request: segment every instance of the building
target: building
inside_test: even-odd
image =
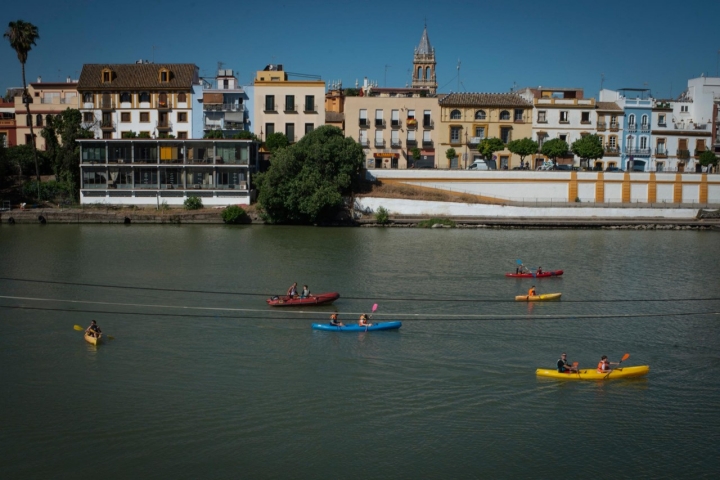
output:
[[[66,82],[42,82],[42,78],[38,77],[37,82],[28,84],[28,95],[31,100],[30,107],[31,114],[29,118],[21,95],[14,97],[15,118],[16,126],[16,140],[18,145],[31,144],[30,123],[32,123],[37,149],[46,150],[45,139],[39,134],[47,122],[48,116],[54,116],[69,108],[77,109],[79,105],[79,100],[77,88],[77,82],[68,77]]]
[[[597,113],[596,134],[600,137],[604,150],[604,155],[602,159],[595,160],[593,165],[587,167],[596,170],[603,170],[609,168],[619,168],[621,139],[624,133],[624,114],[623,109],[616,103],[614,102],[596,101]]]
[[[566,142],[569,146],[583,136],[596,133],[597,118],[595,98],[584,98],[584,89],[574,88],[556,88],[538,87],[536,88],[527,88],[517,93],[525,99],[533,103],[532,126],[532,137],[541,149],[544,142],[551,139],[560,139]],[[557,164],[567,164],[584,167],[588,165],[580,165],[580,161],[570,151],[568,157],[555,159]],[[538,154],[535,159],[535,168],[548,159]]]
[[[392,168],[396,169],[415,168],[437,168],[436,147],[438,140],[436,122],[440,114],[437,98],[426,90],[411,88],[377,88],[368,83],[366,78],[358,96],[346,96],[344,103],[345,134],[359,142],[363,147],[366,157],[366,168]]]
[[[624,133],[619,137],[620,145],[620,158],[618,167],[623,170],[630,171],[644,171],[649,168],[651,152],[652,109],[655,102],[648,89],[624,88],[616,91],[604,89],[600,91],[600,100],[614,102],[623,109],[624,121]]]
[[[0,102],[0,146],[5,147],[15,146],[17,144],[16,135],[15,108],[14,102]]]
[[[80,147],[80,171],[81,175],[80,204],[145,205],[182,205],[187,198],[193,196],[200,197],[204,205],[221,206],[250,203],[251,175],[258,168],[258,145],[255,141],[224,139],[217,140],[147,139],[113,139],[109,140],[78,140]]]
[[[193,64],[156,64],[142,60],[133,64],[85,64],[76,88],[81,98],[80,108],[83,118],[83,126],[93,131],[98,139],[118,139],[133,135],[148,138],[171,138],[186,139],[192,137],[193,116],[197,114],[193,109],[193,102],[200,89],[198,67]]]
[[[478,149],[479,143],[486,138],[499,138],[506,144],[515,139],[532,138],[532,117],[533,103],[517,94],[511,93],[502,94],[488,93],[453,93],[439,97],[441,127],[438,132],[441,153],[438,157],[438,168],[465,168],[475,160],[483,158]],[[510,169],[520,166],[520,157],[506,149],[494,154],[495,167],[499,169]],[[459,155],[448,161],[444,153],[450,148],[454,148]]]
[[[325,95],[325,124],[335,126],[345,131],[344,113],[345,93],[343,89],[341,80],[331,84],[328,91]]]
[[[413,61],[412,88],[428,90],[430,94],[435,94],[437,90],[436,69],[435,50],[430,44],[426,26],[425,25],[419,45],[415,49]]]
[[[214,82],[204,82],[202,91],[203,121],[203,131],[208,132],[214,130],[221,130],[225,138],[231,138],[240,131],[249,130],[249,116],[246,106],[248,97],[244,89],[239,84],[231,69],[219,69]]]
[[[290,143],[295,143],[306,134],[318,127],[325,124],[325,108],[318,103],[325,99],[325,82],[315,76],[309,75],[291,74],[302,78],[302,80],[290,80],[288,73],[284,71],[282,65],[267,65],[264,70],[257,72],[254,82],[254,97],[253,132],[263,141],[271,134],[277,132],[285,133]]]

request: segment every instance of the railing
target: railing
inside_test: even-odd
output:
[[[629,155],[642,156],[648,156],[652,153],[650,148],[627,148],[625,152]]]
[[[598,122],[597,125],[597,130],[604,130],[608,127],[607,126],[606,122]]]
[[[628,132],[634,133],[632,132],[637,132],[637,125],[635,124],[631,124],[627,126],[627,127]]]
[[[408,146],[413,145],[417,145],[417,140],[415,139],[407,139],[406,143]]]
[[[588,118],[587,120],[581,120],[581,124],[587,125],[591,124],[591,122]]]
[[[396,148],[402,147],[401,146],[402,144],[400,140],[398,139],[394,139],[396,140],[391,140],[391,147]]]
[[[287,103],[284,107],[284,112],[289,113],[293,113],[297,112],[297,105],[287,105]]]
[[[115,129],[115,123],[111,121],[102,121],[100,125],[100,128],[104,130],[111,130]]]
[[[359,142],[361,146],[365,147],[369,147],[369,140],[367,139],[360,139]]]
[[[375,127],[384,127],[386,126],[385,121],[384,119],[380,119],[376,118],[374,123]]]
[[[383,140],[377,140],[377,138],[374,142],[375,147],[384,147],[385,145],[385,141]]]
[[[707,150],[703,149],[701,150],[697,149],[694,152],[694,156],[697,157],[698,157],[705,151]]]
[[[515,123],[525,123],[525,120],[523,116],[516,116],[513,121]]]
[[[547,124],[548,122],[548,120],[546,119],[542,119],[538,118],[537,121],[538,124]]]
[[[641,131],[644,132],[649,132],[650,130],[650,125],[648,124],[642,124],[641,127]]]
[[[424,147],[425,146],[432,146],[433,144],[433,140],[429,139],[423,139],[422,143]]]
[[[663,147],[664,148],[656,148],[655,153],[656,156],[661,157],[667,157],[667,153],[668,155],[667,149]]]
[[[476,145],[480,143],[484,138],[485,137],[481,137],[477,136],[475,137],[470,137],[468,143],[472,145]]]
[[[619,124],[614,122],[611,122],[609,128],[612,131],[617,131],[619,128]]]
[[[369,127],[369,123],[367,118],[359,118],[359,126],[362,127]]]
[[[667,127],[667,123],[665,122],[659,122],[658,125],[658,127],[662,127],[663,128]]]
[[[203,106],[204,111],[229,112],[244,112],[244,105],[240,104],[207,104]]]
[[[100,108],[103,109],[112,109],[116,107],[116,102],[112,99],[101,99],[100,104]]]
[[[434,121],[431,119],[424,119],[423,122],[423,127],[426,128],[433,128],[434,126]]]
[[[401,121],[396,119],[395,120],[391,120],[391,127],[394,128],[400,128],[402,125]]]
[[[160,109],[170,109],[171,107],[170,103],[168,100],[162,101],[158,100],[156,109],[157,108]]]
[[[694,124],[694,129],[697,130],[707,130],[707,124]]]
[[[619,155],[620,151],[618,147],[605,147],[604,149],[604,153],[608,155],[614,155],[612,156]]]
[[[170,129],[172,128],[172,123],[166,120],[160,120],[156,122],[156,126],[157,128]]]
[[[417,120],[413,118],[408,118],[407,123],[407,128],[409,129],[413,129],[417,128],[417,124],[418,124]]]
[[[679,158],[689,158],[690,154],[690,151],[685,149],[678,149],[677,151],[677,155],[675,155]]]

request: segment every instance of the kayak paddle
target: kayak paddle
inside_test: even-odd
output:
[[[79,331],[83,331],[86,329],[79,325],[74,325],[74,330]],[[113,340],[116,338],[113,336],[105,335],[105,337],[109,340]]]

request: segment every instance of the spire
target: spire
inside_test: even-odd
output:
[[[430,44],[427,31],[427,26],[425,24],[422,36],[419,45],[416,50],[415,54],[430,54],[434,52]]]

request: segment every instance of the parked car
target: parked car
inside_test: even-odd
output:
[[[476,160],[466,169],[471,170],[479,171],[482,170],[492,170],[492,169],[485,160]]]
[[[572,165],[564,164],[557,164],[559,165],[555,165],[555,170],[568,171],[572,171],[573,169]]]
[[[624,172],[623,170],[617,167],[611,166],[612,167],[607,167],[605,171],[608,172]]]

